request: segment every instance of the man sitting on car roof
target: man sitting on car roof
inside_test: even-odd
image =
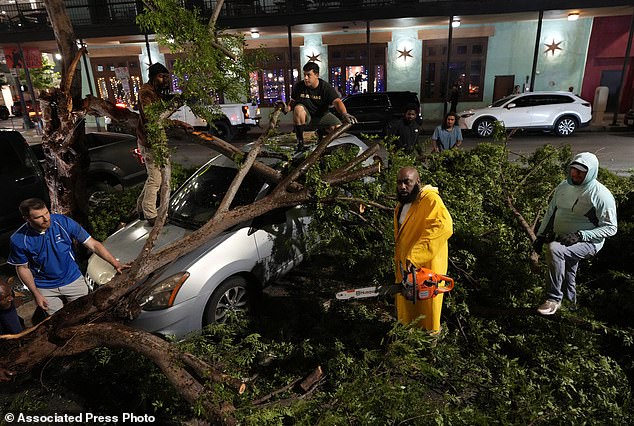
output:
[[[357,122],[354,116],[348,113],[346,107],[333,87],[325,81],[319,78],[319,66],[313,62],[307,62],[303,68],[304,79],[296,83],[293,87],[289,104],[283,106],[282,112],[286,113],[293,110],[293,120],[297,141],[297,150],[300,151],[304,149],[303,131],[308,127],[315,129],[325,129],[329,132],[341,125],[341,121],[333,114],[327,111],[332,104],[336,111],[343,116],[344,121],[353,124]]]

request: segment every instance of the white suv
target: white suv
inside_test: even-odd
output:
[[[552,131],[559,136],[571,136],[577,128],[587,126],[592,118],[590,103],[569,92],[530,92],[504,97],[486,108],[464,111],[458,114],[461,129],[473,130],[480,137],[489,137],[493,132],[495,120],[503,123],[508,130],[513,128],[547,130]]]

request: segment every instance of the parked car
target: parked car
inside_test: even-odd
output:
[[[25,103],[29,117],[30,119],[35,119],[36,114],[41,116],[42,112],[38,109],[37,113],[33,101],[29,100],[26,100]],[[17,117],[23,116],[22,105],[19,100],[14,102],[12,109],[12,114]]]
[[[0,105],[0,120],[6,120],[8,119],[10,115],[9,110],[5,105]]]
[[[87,187],[90,194],[99,191],[108,191],[118,190],[129,187],[144,181],[146,177],[146,169],[137,146],[136,137],[127,134],[103,132],[94,132],[85,134],[85,142],[89,152],[90,162],[86,177]],[[41,143],[31,146],[39,159],[43,164],[44,156]]]
[[[634,109],[631,109],[625,114],[624,119],[624,125],[634,128]]]
[[[197,130],[209,131],[226,141],[231,141],[236,135],[245,134],[251,129],[258,126],[261,118],[260,109],[257,104],[245,103],[236,104],[220,104],[218,105],[224,115],[214,121],[215,128],[212,128],[206,120],[195,115],[192,110],[188,105],[183,105],[170,116],[171,119],[180,120],[189,124]]]
[[[260,109],[257,104],[245,103],[240,104],[218,104],[223,115],[215,120],[213,129],[206,120],[195,115],[189,106],[183,105],[170,116],[171,119],[182,121],[189,124],[197,130],[208,131],[226,141],[231,141],[236,135],[245,134],[251,129],[258,126],[261,118]],[[106,129],[111,132],[126,133],[136,135],[136,129],[131,127],[126,123],[113,122],[109,117],[105,117]],[[116,106],[120,108],[127,108],[126,104],[117,102]]]
[[[390,91],[386,92],[366,93],[355,94],[345,97],[343,101],[348,112],[354,116],[359,122],[352,126],[348,131],[355,134],[365,133],[370,134],[380,134],[385,135],[387,130],[388,124],[392,121],[403,117],[406,111],[407,105],[416,105],[420,112],[420,103],[416,93],[407,91]],[[422,123],[422,116],[419,112],[418,122]]]
[[[240,311],[247,308],[251,293],[277,277],[284,274],[301,261],[306,250],[306,242],[302,235],[311,219],[305,206],[294,206],[289,208],[277,209],[250,221],[235,226],[212,239],[199,248],[157,271],[145,282],[139,299],[143,310],[131,325],[153,332],[180,337],[213,322],[224,322],[231,311]],[[235,162],[224,155],[216,155],[191,176],[171,197],[167,222],[156,243],[157,249],[178,240],[199,228],[211,218],[237,172]],[[147,221],[136,220],[107,238],[103,243],[112,254],[123,262],[131,261],[138,255],[151,229]],[[249,173],[237,194],[232,206],[246,205],[265,195],[271,188],[256,173]],[[107,284],[115,274],[113,267],[94,254],[88,262],[87,279],[90,286]],[[332,142],[329,149],[351,148],[356,155],[368,147],[355,136],[345,135]],[[275,167],[284,167],[283,160],[269,158],[266,163]]]
[[[19,203],[26,198],[38,197],[48,202],[48,191],[44,179],[44,175],[35,155],[22,135],[18,131],[0,129],[0,185],[3,191],[3,200],[0,204],[0,254],[2,258],[0,263],[4,264],[8,253],[10,236],[24,221],[18,210]]]
[[[492,135],[495,121],[503,122],[507,129],[529,129],[553,131],[557,136],[571,136],[578,128],[588,126],[592,117],[590,103],[569,92],[529,92],[505,97],[484,108],[468,110],[459,113],[459,124],[462,129],[473,130],[478,137],[488,137]]]

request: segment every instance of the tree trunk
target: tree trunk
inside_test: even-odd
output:
[[[159,367],[174,386],[189,403],[202,402],[209,418],[216,424],[234,424],[233,407],[229,403],[213,404],[214,398],[206,398],[205,378],[231,386],[239,393],[246,387],[239,380],[228,377],[192,355],[181,352],[169,343],[144,331],[122,326],[121,322],[136,318],[141,311],[137,295],[137,284],[160,267],[193,250],[233,226],[281,207],[287,207],[307,202],[315,196],[312,190],[297,181],[320,159],[330,142],[350,126],[346,124],[327,137],[295,169],[284,175],[257,161],[257,155],[267,135],[259,139],[246,157],[213,218],[205,225],[176,244],[169,245],[153,253],[152,248],[167,216],[167,203],[161,203],[157,220],[141,252],[128,271],[113,278],[110,283],[83,297],[65,305],[62,309],[36,327],[15,336],[0,336],[0,368],[24,372],[52,357],[76,354],[98,346],[125,347],[147,356]],[[378,172],[381,160],[376,160],[372,166],[360,167],[362,162],[375,154],[379,147],[375,144],[361,155],[336,170],[322,176],[322,180],[333,187]],[[230,209],[235,194],[249,170],[259,174],[275,186],[270,194],[251,204]],[[162,171],[161,199],[169,199],[169,182],[170,168],[169,163]],[[210,142],[218,150],[233,157],[235,148],[214,137]]]
[[[205,387],[205,380],[226,384],[240,393],[244,391],[244,383],[225,375],[190,354],[181,352],[171,344],[142,330],[132,329],[121,324],[138,316],[142,309],[137,298],[137,285],[158,268],[191,251],[233,226],[278,208],[300,204],[314,198],[314,192],[299,181],[324,153],[328,144],[350,126],[344,125],[323,140],[296,169],[285,175],[257,161],[257,154],[269,131],[261,137],[246,157],[213,218],[204,226],[181,241],[153,253],[152,248],[165,222],[169,197],[170,163],[162,168],[161,203],[156,222],[141,252],[126,272],[113,278],[110,283],[87,295],[68,304],[39,325],[15,336],[0,336],[0,368],[25,372],[53,357],[72,355],[100,346],[129,348],[148,357],[160,368],[177,391],[191,404],[201,403],[213,424],[235,424],[232,404],[215,402],[216,398],[206,398],[214,387]],[[52,211],[72,215],[81,223],[87,223],[87,200],[83,173],[88,163],[87,151],[83,142],[85,113],[104,114],[133,123],[139,117],[129,111],[119,114],[106,103],[93,97],[81,102],[81,79],[77,68],[82,50],[78,52],[75,35],[62,0],[44,0],[63,59],[61,87],[42,100],[43,119],[45,123],[43,146],[48,168],[46,178],[50,194]],[[250,169],[259,174],[275,188],[268,196],[249,205],[230,209],[231,203],[244,178]],[[333,187],[377,172],[380,166],[376,160],[372,166],[362,167],[361,163],[379,150],[377,144],[339,169],[321,177]],[[232,157],[241,152],[221,139],[198,135],[220,152]],[[232,58],[232,53],[216,41],[217,48]],[[223,4],[219,1],[214,17]]]
[[[75,109],[81,108],[81,74],[78,68],[79,53],[73,28],[67,13],[63,0],[45,0],[44,2],[62,57],[62,70],[61,87],[41,98],[44,126],[43,147],[47,166],[46,178],[51,204],[51,211],[72,216],[82,224],[87,224],[87,196],[85,180],[80,178],[88,168],[88,153],[84,143],[85,126],[83,115],[74,113]]]

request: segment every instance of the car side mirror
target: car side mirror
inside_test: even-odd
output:
[[[507,109],[511,109],[516,107],[516,104],[515,103],[511,103],[507,105],[506,108]]]

